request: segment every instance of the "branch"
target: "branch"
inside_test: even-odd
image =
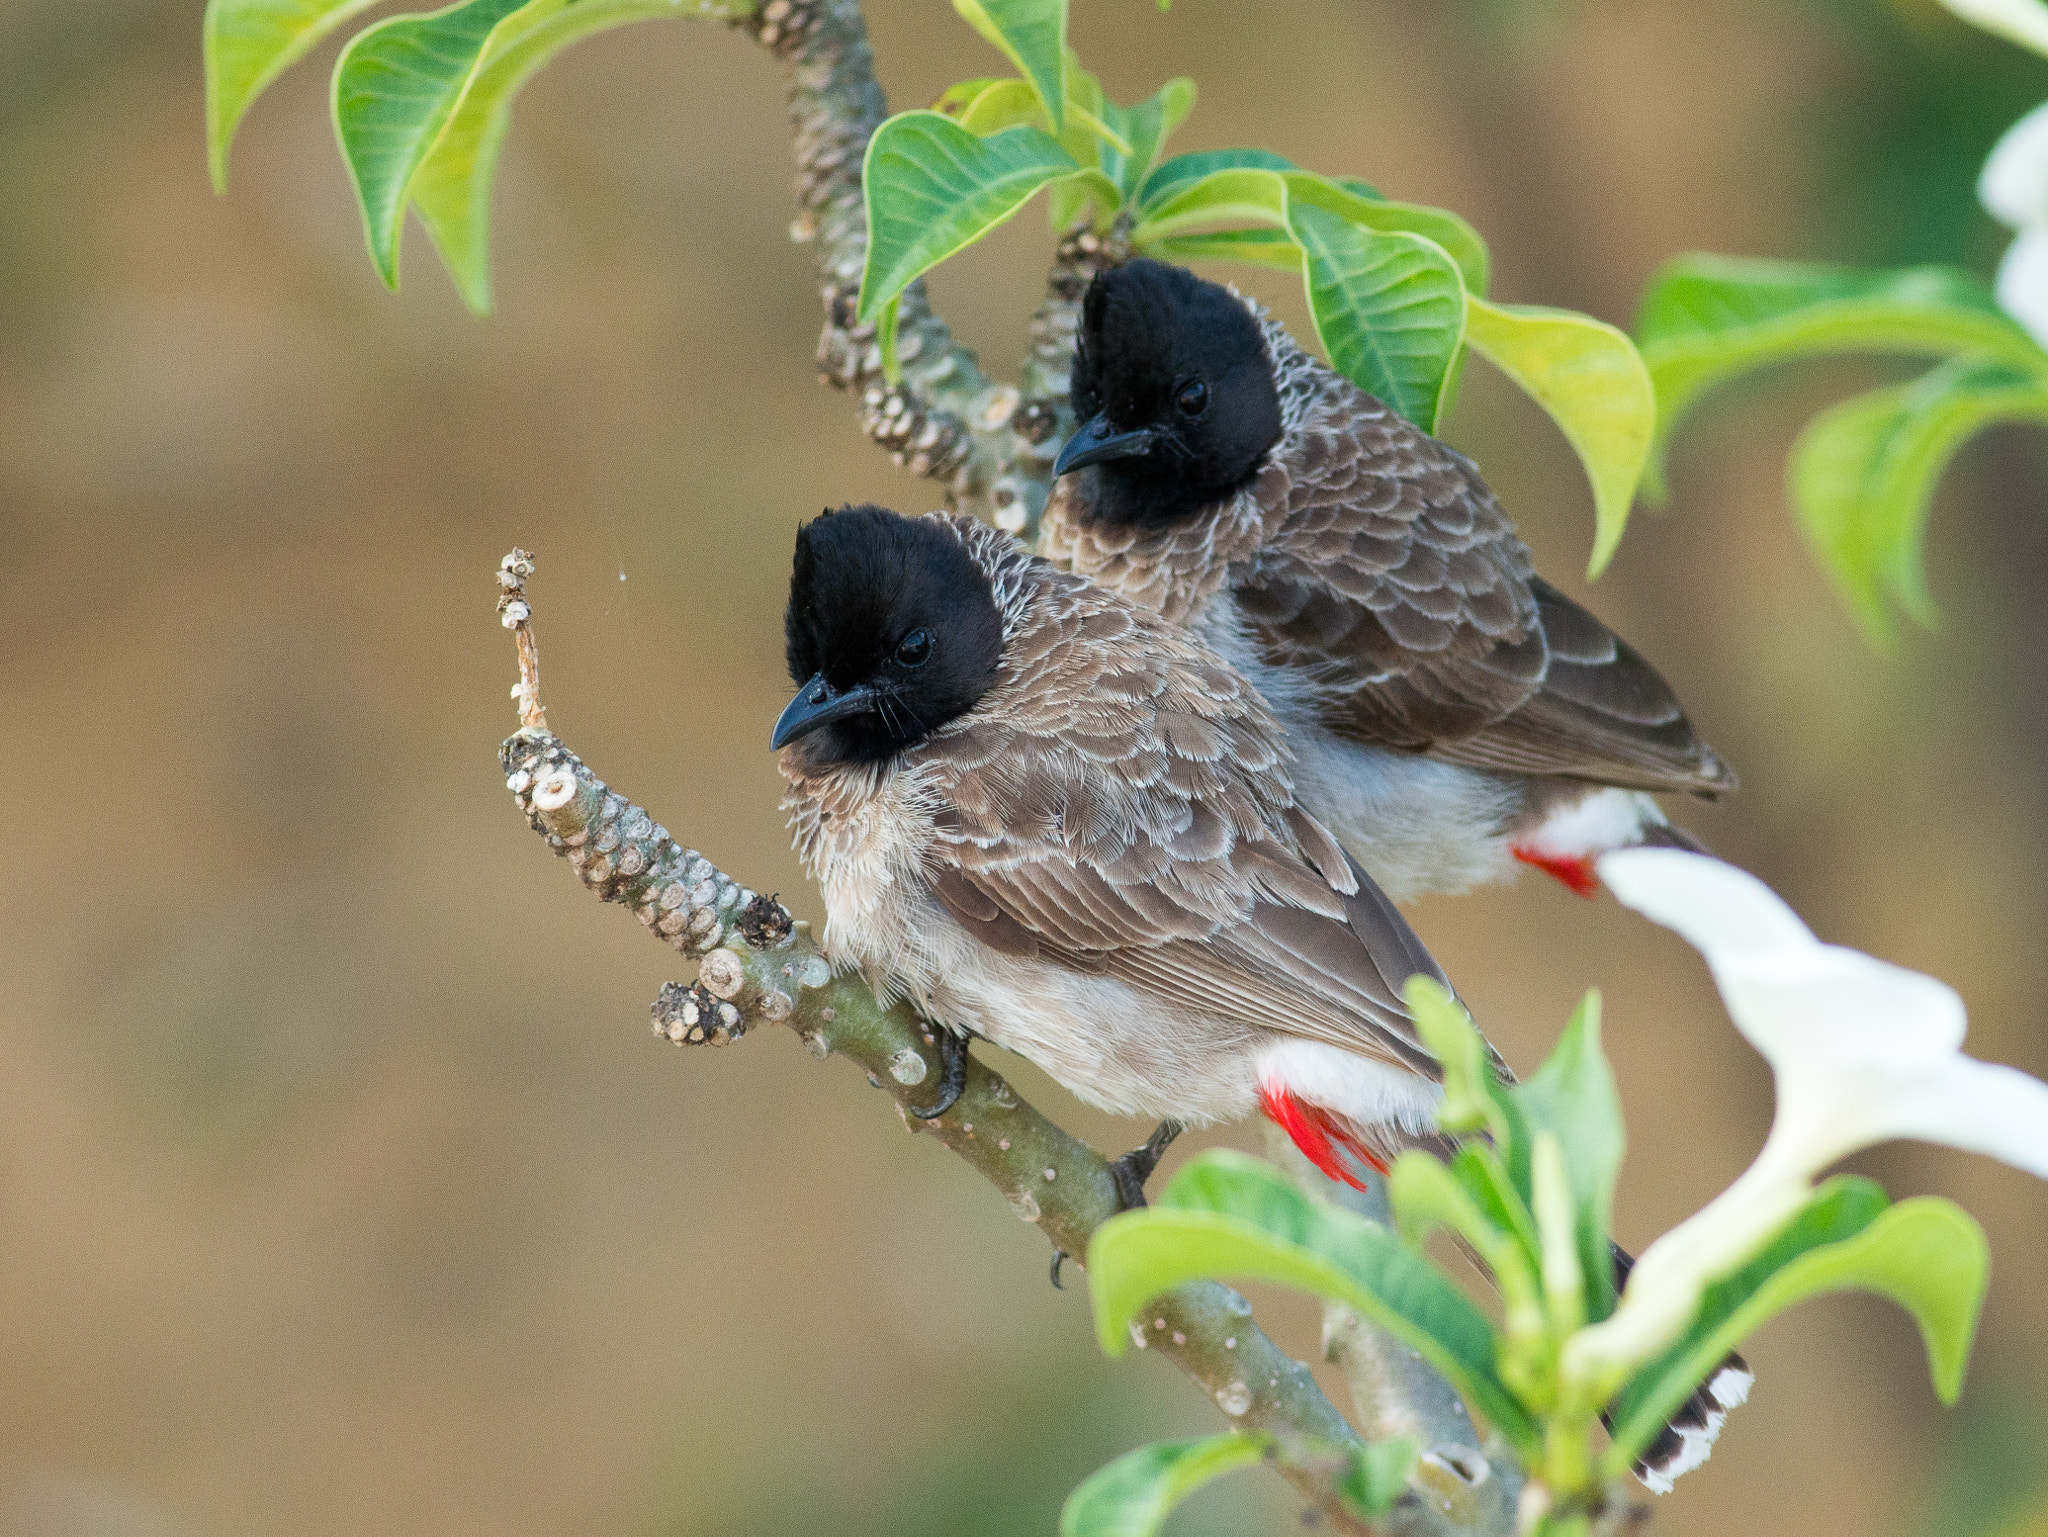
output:
[[[1120,231],[1101,236],[1079,227],[1060,243],[1044,303],[1032,322],[1023,389],[990,380],[930,306],[921,279],[903,294],[897,341],[901,383],[887,382],[874,326],[856,324],[855,315],[868,239],[860,176],[867,140],[887,114],[858,0],[771,0],[754,14],[735,21],[789,66],[790,113],[797,172],[794,241],[816,244],[825,322],[818,349],[821,378],[856,397],[864,431],[913,473],[942,482],[950,505],[1028,539],[1034,536],[1051,482],[1051,463],[1073,424],[1066,392],[1079,298],[1095,271],[1129,253]]]
[[[1515,1530],[1523,1473],[1508,1448],[1495,1437],[1480,1437],[1458,1392],[1418,1354],[1339,1302],[1324,1305],[1324,1357],[1345,1373],[1366,1440],[1412,1437],[1423,1447],[1409,1482],[1422,1498],[1400,1504],[1385,1522],[1385,1537],[1504,1537]],[[1385,1180],[1373,1181],[1365,1191],[1336,1186],[1308,1161],[1279,1127],[1267,1127],[1266,1156],[1289,1170],[1311,1195],[1333,1201],[1391,1230],[1394,1224]]]
[[[814,1058],[848,1057],[890,1095],[911,1130],[925,1129],[994,1184],[1020,1218],[1038,1226],[1062,1254],[1085,1255],[1090,1235],[1119,1210],[1115,1184],[1105,1159],[1026,1104],[1000,1074],[970,1056],[963,1094],[942,1117],[922,1122],[909,1113],[934,1099],[938,1056],[932,1031],[906,1003],[884,1008],[858,978],[837,976],[811,935],[777,900],[747,890],[694,851],[681,847],[649,813],[611,791],[539,720],[539,683],[525,582],[533,557],[517,550],[501,565],[501,611],[520,644],[522,726],[500,748],[507,786],[534,829],[600,899],[626,905],[658,938],[702,964],[694,985],[666,984],[653,1008],[654,1033],[679,1044],[730,1045],[762,1021],[787,1024]],[[1237,1427],[1272,1431],[1285,1445],[1358,1439],[1303,1365],[1281,1352],[1253,1321],[1249,1304],[1231,1288],[1204,1281],[1183,1287],[1153,1304],[1151,1325],[1135,1342],[1160,1353],[1201,1385]],[[1367,1533],[1334,1492],[1335,1467],[1283,1457],[1275,1466],[1339,1533]]]

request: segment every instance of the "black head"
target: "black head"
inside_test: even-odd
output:
[[[1248,482],[1282,431],[1278,396],[1264,337],[1245,304],[1225,288],[1173,266],[1140,257],[1098,273],[1085,295],[1072,387],[1073,408],[1082,425],[1061,451],[1055,474],[1096,465],[1095,516],[1123,523],[1164,524],[1195,513]]]
[[[799,690],[775,726],[771,747],[806,738],[806,754],[817,764],[880,760],[908,747],[974,706],[994,680],[1002,651],[1002,623],[989,578],[954,531],[937,521],[906,518],[877,506],[851,506],[827,513],[798,530],[785,628],[789,671]]]

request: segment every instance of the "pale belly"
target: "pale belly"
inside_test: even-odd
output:
[[[1340,738],[1322,727],[1303,678],[1265,663],[1249,643],[1232,605],[1219,598],[1197,626],[1204,640],[1251,678],[1285,725],[1294,752],[1297,801],[1324,825],[1392,898],[1404,902],[1428,892],[1458,893],[1517,874],[1517,848],[1566,860],[1635,842],[1644,828],[1665,821],[1653,798],[1633,791],[1489,772]]]
[[[887,926],[831,919],[826,936],[828,951],[861,968],[879,991],[909,998],[932,1020],[971,1032],[1034,1063],[1083,1102],[1114,1113],[1199,1126],[1241,1120],[1260,1110],[1262,1090],[1277,1088],[1342,1115],[1360,1127],[1387,1126],[1418,1135],[1429,1128],[1439,1090],[1434,1083],[1374,1057],[1208,1015],[1111,977],[1079,973],[1056,963],[1010,957],[985,948],[933,902],[913,924]]]
[[[1008,956],[984,947],[933,901],[910,923],[866,920],[834,910],[825,935],[828,952],[861,970],[877,991],[907,998],[930,1018],[986,1039],[1033,1062],[1082,1101],[1111,1112],[1201,1125],[1241,1119],[1257,1109],[1259,1051],[1272,1040],[1271,1034],[1165,1005],[1155,997],[1114,977],[1083,974],[1054,963]]]

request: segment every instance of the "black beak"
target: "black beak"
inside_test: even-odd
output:
[[[1105,414],[1098,414],[1078,429],[1064,444],[1052,468],[1055,478],[1075,469],[1114,459],[1139,456],[1149,453],[1160,439],[1157,431],[1148,427],[1122,433],[1117,433]]]
[[[780,749],[789,742],[832,722],[873,710],[877,706],[873,690],[865,685],[858,685],[842,693],[834,692],[821,671],[803,685],[778,718],[771,737],[771,749]]]

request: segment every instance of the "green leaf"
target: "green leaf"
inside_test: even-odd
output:
[[[1244,157],[1246,163],[1220,163],[1198,176],[1178,175],[1170,182],[1147,181],[1140,221],[1133,231],[1133,240],[1144,244],[1184,235],[1203,225],[1239,221],[1286,228],[1289,208],[1304,205],[1318,208],[1366,231],[1414,234],[1441,247],[1456,263],[1466,288],[1481,294],[1488,280],[1489,258],[1485,245],[1466,222],[1443,210],[1387,200],[1360,183],[1350,186],[1289,167],[1264,164],[1264,151],[1221,152],[1219,158]],[[1188,156],[1167,165],[1204,158]]]
[[[1293,163],[1277,153],[1255,149],[1229,149],[1189,153],[1172,157],[1155,167],[1142,181],[1133,205],[1142,217],[1149,217],[1153,210],[1175,198],[1189,185],[1222,170],[1243,169],[1285,171],[1294,170]]]
[[[1201,1439],[1158,1443],[1138,1448],[1099,1469],[1075,1489],[1062,1508],[1060,1537],[1155,1537],[1175,1507],[1200,1486],[1224,1474],[1264,1460],[1274,1442],[1270,1433],[1227,1431]]]
[[[1518,1281],[1526,1295],[1534,1296],[1535,1273],[1519,1234],[1512,1225],[1502,1223],[1483,1205],[1445,1163],[1426,1151],[1411,1149],[1398,1156],[1388,1179],[1389,1198],[1401,1238],[1419,1250],[1438,1228],[1446,1229],[1466,1243],[1506,1287]]]
[[[1788,469],[1791,492],[1801,529],[1873,644],[1886,644],[1894,634],[1888,598],[1925,626],[1936,617],[1921,555],[1932,498],[1946,465],[1965,441],[1996,421],[2048,422],[2048,382],[2002,365],[1962,357],[1945,363],[1914,382],[1861,394],[1816,416],[1796,442]]]
[[[211,177],[217,193],[226,190],[229,152],[237,127],[249,107],[268,85],[344,22],[380,4],[383,0],[209,0],[203,21],[203,49],[206,83],[208,148]]]
[[[1578,1214],[1559,1138],[1553,1131],[1543,1128],[1535,1130],[1532,1151],[1533,1209],[1539,1233],[1544,1304],[1554,1336],[1561,1340],[1587,1323],[1585,1269],[1579,1245]],[[1612,1258],[1604,1249],[1599,1256],[1600,1267],[1612,1273]]]
[[[1462,343],[1466,293],[1456,265],[1440,245],[1410,233],[1366,230],[1318,207],[1289,199],[1288,228],[1303,252],[1305,282],[1315,327],[1334,368],[1426,432],[1436,431],[1452,365]]]
[[[1625,1150],[1622,1112],[1612,1073],[1600,1045],[1601,999],[1596,989],[1586,994],[1550,1055],[1533,1078],[1509,1091],[1520,1103],[1531,1129],[1557,1137],[1576,1216],[1578,1263],[1585,1277],[1587,1309],[1592,1322],[1602,1321],[1613,1311],[1614,1269],[1609,1236],[1613,1197]]]
[[[1075,160],[1048,133],[1022,124],[980,139],[937,112],[913,111],[888,119],[870,139],[862,172],[870,235],[858,307],[859,318],[866,323],[922,274],[1011,217],[1044,184],[1077,171]]]
[[[978,77],[954,83],[930,104],[930,109],[959,121],[969,105],[990,88],[1013,83],[1011,77]],[[1028,91],[1028,82],[1013,82],[1022,85]],[[1031,93],[1035,107],[1036,101],[1035,93]]]
[[[1186,118],[1195,103],[1195,83],[1183,77],[1169,81],[1151,97],[1128,109],[1105,101],[1102,116],[1127,141],[1127,151],[1105,145],[1100,158],[1101,169],[1116,183],[1126,202],[1135,197],[1140,184],[1153,167],[1165,138]]]
[[[1467,1244],[1492,1275],[1502,1295],[1507,1340],[1512,1344],[1544,1335],[1544,1316],[1536,1260],[1514,1227],[1497,1222],[1447,1166],[1426,1151],[1408,1150],[1396,1158],[1387,1187],[1401,1237],[1418,1251],[1437,1228],[1444,1227]]]
[[[1662,452],[1676,423],[1703,391],[1737,374],[1787,359],[1835,353],[1890,353],[1944,355],[1979,352],[2033,371],[2043,367],[2043,354],[2027,333],[2000,310],[1989,288],[1970,273],[1942,267],[1872,270],[1694,254],[1675,259],[1654,275],[1636,322],[1636,335],[1656,393],[1660,413],[1650,472],[1659,483]]]
[[[1067,124],[1058,141],[1079,167],[1099,171],[1104,162],[1131,148],[1102,118],[1112,112],[1097,77],[1083,67],[1070,48],[1066,56]],[[1054,231],[1064,233],[1095,202],[1102,222],[1114,218],[1121,206],[1121,194],[1106,174],[1100,176],[1080,177],[1054,183],[1049,196],[1049,218]]]
[[[1472,1406],[1521,1451],[1533,1451],[1540,1436],[1534,1423],[1497,1374],[1494,1333],[1484,1314],[1441,1272],[1385,1228],[1307,1197],[1279,1170],[1235,1151],[1214,1150],[1185,1165],[1154,1206],[1118,1216],[1099,1228],[1089,1246],[1088,1273],[1099,1339],[1112,1356],[1128,1348],[1127,1325],[1149,1300],[1190,1280],[1208,1277],[1279,1282],[1342,1301],[1423,1355],[1464,1394]]]
[[[1490,280],[1490,255],[1483,241],[1465,220],[1443,209],[1387,199],[1367,184],[1348,177],[1334,180],[1302,172],[1292,172],[1286,178],[1291,198],[1326,210],[1364,228],[1385,233],[1401,232],[1415,235],[1439,245],[1456,263],[1468,294],[1483,295]]]
[[[1470,1140],[1459,1145],[1448,1166],[1453,1177],[1492,1224],[1516,1239],[1533,1273],[1540,1260],[1540,1242],[1527,1199],[1515,1187],[1502,1164],[1498,1151],[1488,1141]]]
[[[1044,129],[1048,124],[1036,92],[1028,82],[1013,77],[963,83],[975,90],[956,99],[957,86],[939,99],[933,109],[951,118],[976,137],[984,137],[1021,123]]]
[[[1498,305],[1468,296],[1466,341],[1534,398],[1560,427],[1584,466],[1595,500],[1596,532],[1588,574],[1595,577],[1605,568],[1620,540],[1650,453],[1657,426],[1657,396],[1644,360],[1626,333],[1588,316],[1564,310]]]
[[[1007,57],[1034,88],[1056,133],[1065,129],[1067,92],[1065,74],[1067,0],[953,0],[955,11]]]
[[[1988,1273],[1989,1250],[1980,1226],[1961,1209],[1938,1198],[1915,1198],[1887,1207],[1884,1191],[1868,1180],[1842,1176],[1823,1184],[1779,1237],[1739,1271],[1708,1288],[1686,1337],[1637,1374],[1611,1407],[1610,1473],[1618,1476],[1729,1351],[1776,1314],[1809,1297],[1840,1290],[1864,1290],[1889,1298],[1912,1313],[1921,1331],[1936,1393],[1944,1403],[1953,1402],[1960,1388]]]
[[[337,134],[355,184],[372,259],[388,287],[397,288],[400,236],[411,183],[456,107],[493,28],[521,5],[521,0],[464,0],[439,12],[394,17],[360,33],[342,53],[333,81],[332,108]]]
[[[1302,262],[1299,248],[1285,231],[1265,228],[1240,228],[1173,236],[1143,244],[1142,251],[1159,259],[1182,263],[1207,259],[1240,261],[1300,274]]]
[[[476,314],[488,313],[492,304],[489,253],[491,196],[498,153],[510,124],[513,100],[528,79],[566,46],[596,32],[638,21],[705,13],[715,8],[706,0],[529,0],[492,27],[452,111],[406,191],[466,303]]]
[[[1421,1449],[1418,1441],[1408,1437],[1396,1437],[1350,1447],[1350,1464],[1335,1482],[1336,1489],[1356,1511],[1375,1521],[1388,1515],[1405,1490]]]
[[[1464,1008],[1441,984],[1417,974],[1404,985],[1403,996],[1423,1043],[1441,1064],[1443,1091],[1436,1115],[1439,1127],[1448,1133],[1485,1132],[1506,1164],[1523,1202],[1528,1201],[1528,1131],[1522,1107],[1497,1076],[1489,1049]]]

